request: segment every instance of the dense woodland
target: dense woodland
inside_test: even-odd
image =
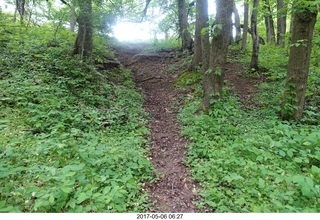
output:
[[[0,9],[0,212],[149,212],[154,205],[144,187],[146,182],[151,185],[163,177],[152,165],[149,155],[151,130],[147,127],[152,117],[143,109],[144,95],[134,83],[130,69],[123,66],[114,55],[115,48],[134,47],[139,44],[119,43],[112,35],[112,30],[118,21],[123,20],[138,23],[146,21],[154,22],[157,26],[152,31],[155,37],[144,44],[144,54],[155,54],[169,50],[171,58],[179,62],[170,66],[166,74],[178,74],[174,89],[190,92],[173,100],[172,106],[178,106],[177,117],[182,128],[181,135],[189,141],[184,163],[190,169],[192,178],[202,187],[198,189],[199,199],[195,203],[199,212],[320,212],[320,24],[317,20],[319,1],[295,0],[250,0],[215,0],[215,11],[208,11],[208,0],[121,0],[5,0],[15,10],[7,13],[3,4]],[[234,65],[242,68],[232,68],[232,74],[257,82],[255,95],[247,100],[240,99],[234,86],[225,77],[226,71]]]

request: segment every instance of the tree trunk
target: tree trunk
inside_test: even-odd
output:
[[[72,0],[71,4],[70,15],[70,31],[74,32],[75,31],[76,19],[76,14],[75,10],[76,6],[76,0]]]
[[[231,17],[233,9],[233,0],[216,0],[216,14],[215,25],[211,49],[209,69],[204,73],[203,78],[203,83],[205,94],[201,105],[198,110],[208,110],[211,106],[210,102],[211,98],[217,99],[221,96],[224,78],[225,72],[225,67],[226,59],[228,51],[228,47],[230,43],[230,37],[229,39],[231,25],[232,27]],[[217,26],[221,24],[221,28]]]
[[[209,68],[210,56],[210,43],[209,39],[208,22],[208,0],[202,0],[201,3],[202,3],[199,10],[201,11],[200,16],[200,25],[202,28],[201,40],[202,60],[202,70],[204,74]]]
[[[267,12],[267,14],[265,16],[266,33],[266,37],[267,43],[275,43],[275,35],[274,24],[273,20],[272,13],[269,0],[265,0],[265,8]]]
[[[205,28],[207,27],[207,23],[206,23],[208,18],[203,15],[204,14],[208,14],[207,10],[208,10],[207,6],[208,4],[203,3],[208,1],[206,0],[197,0],[196,3],[196,18],[195,31],[194,50],[194,54],[193,59],[189,67],[189,70],[191,70],[198,66],[202,63],[202,47],[201,43],[203,34],[206,34],[207,30]],[[208,41],[209,43],[209,38]]]
[[[189,67],[189,71],[193,69],[201,63],[202,59],[201,40],[201,32],[202,28],[200,25],[200,15],[199,6],[201,6],[201,1],[203,0],[197,0],[196,3],[196,22],[195,27],[194,46],[194,55],[191,63]]]
[[[20,17],[20,21],[22,25],[23,23],[23,22],[25,14],[25,0],[17,0],[15,1],[16,7],[16,9],[15,10],[19,12]]]
[[[295,119],[300,120],[302,116],[305,98],[305,95],[307,84],[311,51],[312,45],[313,32],[318,12],[316,7],[308,6],[304,5],[302,10],[297,3],[294,8],[293,23],[294,27],[292,31],[290,52],[288,64],[288,68],[285,89],[283,97],[283,101],[281,105],[281,114],[284,119]]]
[[[242,50],[245,51],[246,51],[247,43],[247,39],[248,27],[249,9],[249,5],[250,4],[246,3],[244,5],[244,22],[243,29],[242,46]]]
[[[285,40],[286,26],[286,20],[287,14],[286,5],[284,4],[284,0],[277,0],[277,44],[281,46],[283,48],[285,47],[285,43],[284,38]]]
[[[183,50],[187,50],[190,52],[192,51],[193,45],[193,41],[189,32],[188,29],[187,10],[185,0],[178,0],[178,10],[179,26],[179,30],[180,36],[182,40],[182,48]]]
[[[92,21],[92,0],[79,0],[78,3],[80,10],[78,20],[79,27],[78,30],[78,35],[74,46],[74,50],[73,54],[79,54],[82,60],[85,57],[90,58],[92,53],[92,36],[93,32]]]
[[[240,42],[241,38],[241,29],[240,18],[238,10],[235,3],[234,2],[233,9],[234,19],[235,23],[234,21],[235,29],[235,42],[238,44]]]
[[[259,0],[254,0],[253,8],[251,18],[251,33],[253,45],[252,48],[252,56],[250,66],[251,69],[258,70],[258,64],[259,46],[259,38],[257,26],[257,13],[259,4]]]

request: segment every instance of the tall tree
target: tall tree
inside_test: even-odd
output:
[[[222,92],[223,82],[224,80],[226,59],[228,51],[228,47],[230,43],[230,31],[232,24],[231,17],[233,9],[233,0],[216,0],[216,16],[213,33],[213,37],[211,50],[210,59],[209,69],[204,73],[203,78],[203,84],[205,92],[203,100],[198,110],[208,110],[211,106],[210,102],[211,98],[218,99]]]
[[[182,46],[183,50],[187,50],[190,52],[192,51],[193,45],[193,41],[191,37],[191,35],[188,30],[188,26],[187,11],[185,0],[178,0],[178,14],[179,26],[179,30],[180,36],[182,40]]]
[[[281,114],[284,119],[295,119],[300,120],[302,116],[305,98],[305,95],[307,84],[311,51],[312,47],[312,43],[314,27],[316,22],[317,14],[318,14],[317,7],[310,5],[313,3],[307,4],[303,3],[299,4],[294,4],[293,24],[293,28],[292,32],[287,74],[284,94],[283,99],[281,106]]]
[[[74,49],[73,53],[75,54],[79,54],[82,60],[85,57],[90,58],[92,53],[92,46],[93,42],[92,37],[93,33],[92,16],[92,0],[78,0],[79,10],[80,8],[79,16],[77,20],[78,22],[78,33],[74,47]]]
[[[210,58],[210,43],[209,38],[208,19],[209,21],[208,14],[208,0],[202,0],[201,3],[201,5],[199,7],[200,15],[199,20],[200,18],[200,26],[202,27],[201,34],[201,41],[202,59],[202,70],[204,74],[209,68]]]
[[[266,33],[266,39],[268,43],[273,42],[271,43],[275,43],[275,35],[274,24],[273,19],[272,12],[269,0],[265,0],[264,3],[265,3],[264,7],[266,11],[265,19]]]
[[[285,43],[284,38],[285,40],[286,27],[286,23],[287,11],[286,6],[284,0],[277,0],[277,44],[281,46],[281,47],[285,47]]]
[[[73,33],[75,31],[76,19],[76,10],[75,12],[76,6],[76,1],[78,0],[73,0],[71,1],[70,10],[70,29]]]
[[[20,22],[23,23],[24,18],[26,14],[26,4],[25,0],[15,0],[15,8],[14,19],[13,19],[15,23],[16,21],[16,13],[18,12],[20,16]]]
[[[193,59],[189,67],[190,70],[198,66],[202,63],[202,35],[205,35],[207,31],[206,26],[207,28],[207,22],[208,18],[207,13],[208,15],[208,5],[207,0],[197,0],[196,3],[196,18],[194,44],[194,54]],[[209,43],[209,39],[208,37],[208,41]]]
[[[195,27],[194,46],[194,53],[192,61],[189,67],[189,70],[191,70],[200,64],[202,60],[202,56],[201,39],[201,32],[202,28],[200,25],[200,13],[199,6],[201,6],[201,1],[203,0],[197,0],[196,3],[196,20]]]
[[[258,70],[258,65],[259,47],[260,47],[259,42],[259,38],[257,24],[257,15],[259,3],[259,0],[254,0],[252,13],[251,18],[251,33],[253,45],[252,48],[252,56],[250,66],[251,69]]]
[[[244,4],[244,20],[243,29],[242,46],[242,50],[245,51],[246,51],[247,43],[248,28],[249,16],[249,5],[246,1]]]
[[[241,29],[240,18],[238,10],[234,1],[233,11],[234,17],[235,34],[235,42],[238,44],[240,42],[241,38]]]

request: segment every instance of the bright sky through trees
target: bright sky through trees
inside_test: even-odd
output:
[[[115,26],[113,30],[114,30],[113,36],[117,38],[120,41],[142,41],[151,39],[155,38],[154,37],[153,29],[154,31],[157,27],[157,24],[146,21],[141,23],[126,22],[118,21],[117,25]],[[0,0],[0,6],[3,11],[7,11],[12,12],[14,11],[14,6],[9,4],[5,4],[5,0]],[[213,1],[209,1],[209,14],[213,14],[215,10],[214,2]],[[164,34],[157,33],[157,39],[162,39],[164,38]],[[243,10],[241,9],[243,8],[238,5],[238,8],[240,15]],[[59,2],[57,2],[58,5],[62,4]]]

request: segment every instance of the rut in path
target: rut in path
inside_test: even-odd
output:
[[[145,95],[145,102],[144,107],[145,111],[150,113],[151,121],[148,126],[151,132],[151,148],[150,152],[152,160],[152,164],[160,174],[160,180],[152,184],[147,184],[146,188],[151,198],[151,202],[155,202],[154,206],[148,211],[153,212],[173,212],[186,213],[199,212],[194,203],[197,198],[196,190],[200,188],[190,177],[190,173],[184,164],[187,141],[181,137],[175,111],[172,104],[173,100],[180,95],[173,85],[176,76],[167,73],[168,68],[175,62],[173,58],[170,58],[170,53],[166,52],[154,54],[140,54],[142,49],[131,49],[117,48],[115,52],[117,57],[125,67],[131,69],[136,85],[142,89]]]

